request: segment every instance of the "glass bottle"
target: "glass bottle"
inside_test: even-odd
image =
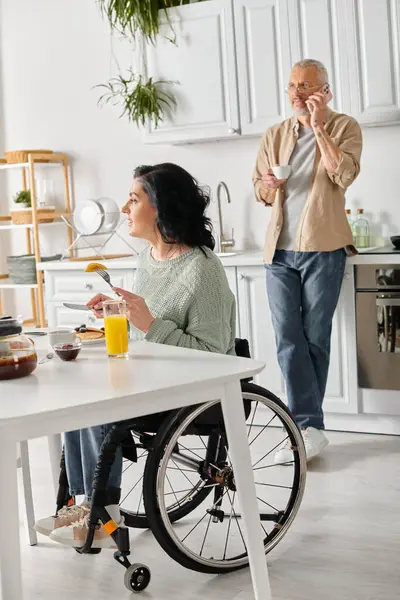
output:
[[[345,211],[348,223],[349,223],[350,228],[353,234],[354,219],[352,217],[351,213],[351,209],[346,209]]]
[[[364,212],[363,209],[358,209],[357,212],[358,216],[353,225],[353,235],[355,244],[357,248],[365,248],[369,247],[370,241],[370,229],[369,224],[367,220],[363,215]]]

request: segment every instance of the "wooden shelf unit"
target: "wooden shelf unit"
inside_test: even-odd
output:
[[[32,223],[19,225],[13,223],[10,215],[0,216],[0,232],[5,230],[26,229],[26,254],[34,254],[36,264],[41,262],[39,240],[39,227],[63,223],[60,217],[71,215],[72,211],[69,179],[68,160],[66,154],[56,153],[28,154],[28,162],[16,164],[0,164],[0,170],[21,169],[22,181],[22,190],[30,189],[31,193],[32,217]],[[37,211],[38,207],[35,174],[37,163],[43,168],[61,166],[63,170],[65,211],[54,212],[54,223],[41,223]],[[23,288],[30,289],[32,314],[31,323],[42,327],[46,327],[45,314],[44,291],[44,277],[42,272],[36,269],[37,283],[28,285],[23,284],[19,285],[6,282],[8,278],[8,274],[0,274],[0,316],[2,312],[2,290]],[[71,228],[67,227],[68,244],[71,245],[73,240],[73,233]],[[70,250],[70,259],[74,258],[74,253]]]

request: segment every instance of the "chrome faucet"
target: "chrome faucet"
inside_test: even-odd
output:
[[[218,217],[219,223],[219,252],[223,253],[228,249],[233,247],[235,243],[233,236],[235,231],[232,228],[231,239],[225,239],[223,229],[223,225],[221,203],[221,191],[224,190],[226,195],[227,203],[230,204],[231,202],[229,191],[227,186],[225,182],[222,181],[218,183],[217,190]]]

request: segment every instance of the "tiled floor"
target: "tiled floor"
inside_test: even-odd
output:
[[[336,433],[329,433],[331,443],[323,457],[310,465],[306,493],[300,511],[290,531],[268,558],[274,600],[395,600],[400,594],[400,438]],[[69,600],[73,598],[85,600],[121,600],[133,597],[123,586],[124,569],[114,562],[111,551],[103,551],[99,556],[81,556],[40,536],[38,547],[28,547],[26,540],[26,531],[21,521],[25,600]],[[254,598],[248,570],[217,577],[199,574],[186,570],[170,559],[160,548],[148,531],[134,531],[132,535],[133,559],[149,565],[152,571],[152,582],[142,599],[223,600],[250,600]],[[30,443],[35,502],[37,517],[53,512],[53,498],[45,440],[37,440]]]

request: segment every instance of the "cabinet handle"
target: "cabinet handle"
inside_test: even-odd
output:
[[[228,132],[231,135],[239,135],[241,134],[241,130],[239,129],[230,128]]]
[[[90,283],[86,281],[84,283],[84,288],[89,290],[93,289],[93,284]]]

